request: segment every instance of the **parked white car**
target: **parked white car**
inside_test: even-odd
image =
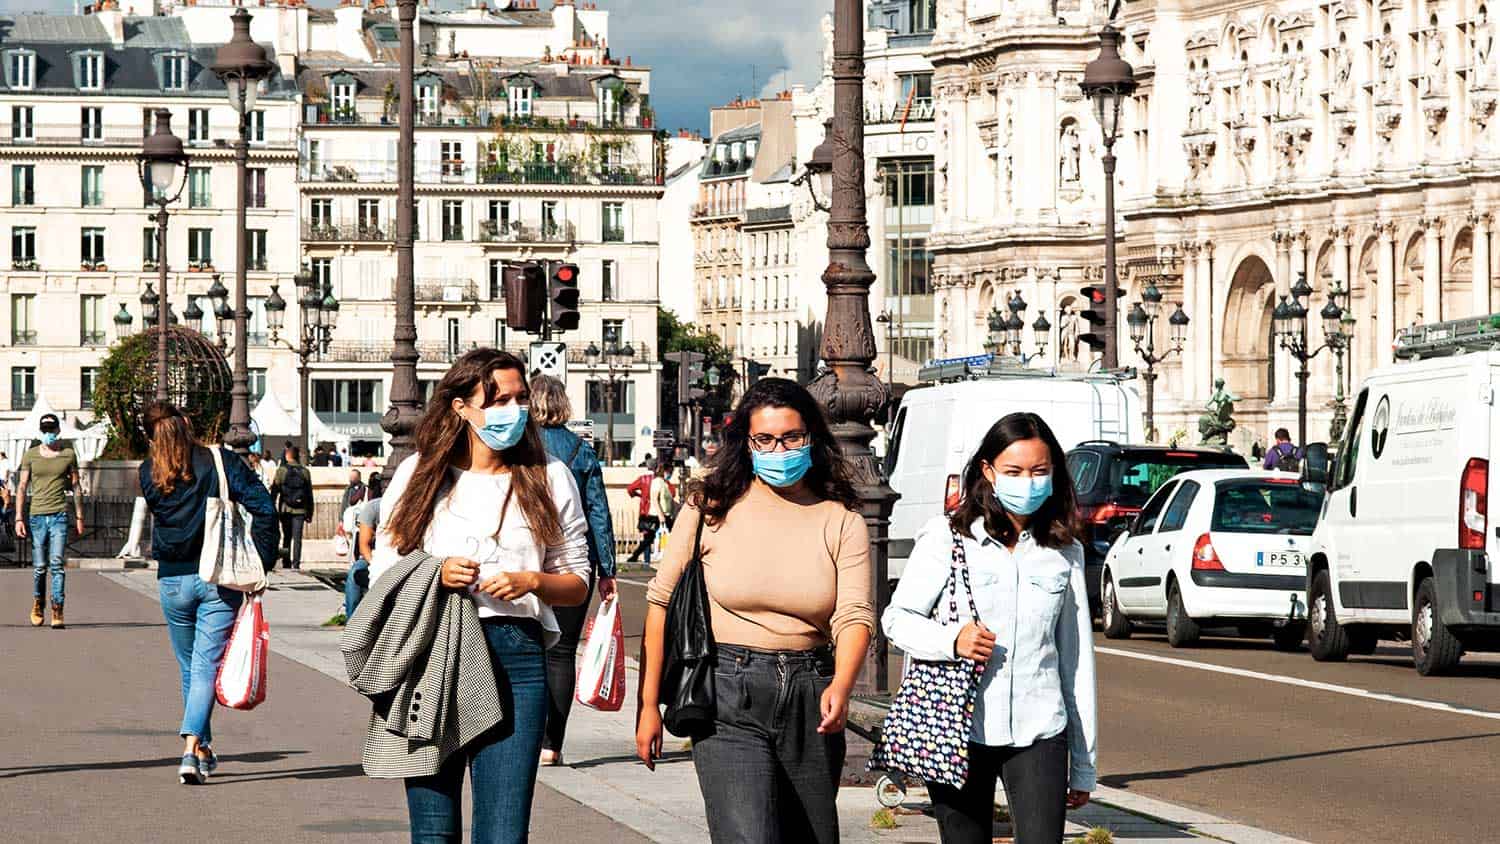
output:
[[[1241,470],[1208,470],[1183,473],[1165,484],[1148,501],[1130,529],[1111,547],[1100,578],[1104,633],[1110,638],[1128,638],[1134,623],[1165,624],[1169,643],[1176,648],[1194,643],[1206,626],[1237,626],[1243,635],[1271,635],[1278,649],[1293,650],[1301,646],[1306,630],[1306,564],[1322,501],[1321,494],[1303,489],[1296,474]]]

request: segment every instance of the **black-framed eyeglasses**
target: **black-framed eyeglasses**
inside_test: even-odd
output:
[[[776,451],[778,444],[786,450],[793,450],[803,448],[811,442],[807,431],[792,431],[780,436],[763,433],[749,436],[751,449],[758,452],[767,452]]]

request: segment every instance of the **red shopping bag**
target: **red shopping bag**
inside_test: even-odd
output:
[[[251,710],[266,699],[267,663],[269,647],[269,629],[265,618],[260,593],[247,594],[236,619],[216,681],[216,695],[218,703],[232,709]]]
[[[625,676],[623,630],[618,608],[618,598],[612,598],[601,602],[596,614],[589,620],[585,629],[585,646],[579,663],[575,697],[578,702],[601,711],[619,711],[622,707],[625,694]]]

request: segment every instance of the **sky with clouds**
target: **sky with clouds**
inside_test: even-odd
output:
[[[652,67],[652,101],[662,127],[707,130],[709,106],[730,101],[735,95],[755,96],[800,83],[814,85],[821,70],[821,17],[831,10],[831,3],[802,0],[697,0],[598,0],[600,7],[610,11],[611,53],[621,59],[629,55],[635,63]],[[36,11],[72,14],[75,0],[0,0],[0,9],[10,12]],[[326,0],[314,0],[316,6],[334,5]]]

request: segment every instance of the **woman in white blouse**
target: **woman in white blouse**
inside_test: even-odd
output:
[[[496,729],[450,756],[438,776],[408,779],[405,784],[413,842],[458,842],[461,838],[464,770],[472,771],[474,842],[526,842],[547,703],[544,650],[559,638],[559,626],[550,607],[580,605],[588,594],[587,525],[574,480],[565,464],[548,457],[538,430],[529,419],[525,363],[513,355],[493,349],[477,349],[462,356],[439,383],[415,434],[416,454],[401,463],[382,498],[380,530],[370,568],[371,583],[416,548],[443,559],[443,586],[468,592],[475,600],[502,694],[505,719]]]
[[[963,658],[984,663],[969,739],[969,774],[962,789],[932,783],[930,791],[944,844],[990,842],[996,781],[1003,781],[1018,844],[1054,844],[1062,838],[1066,808],[1082,808],[1095,786],[1096,712],[1091,620],[1086,599],[1083,552],[1077,539],[1075,495],[1060,445],[1046,423],[1034,413],[1016,413],[1002,418],[990,429],[965,468],[963,498],[952,518],[936,517],[923,528],[882,622],[889,639],[914,659],[951,661]],[[963,543],[979,618],[948,625],[933,617],[952,567],[955,530]],[[966,616],[968,603],[961,595],[957,603]],[[936,615],[946,619],[946,600]]]

